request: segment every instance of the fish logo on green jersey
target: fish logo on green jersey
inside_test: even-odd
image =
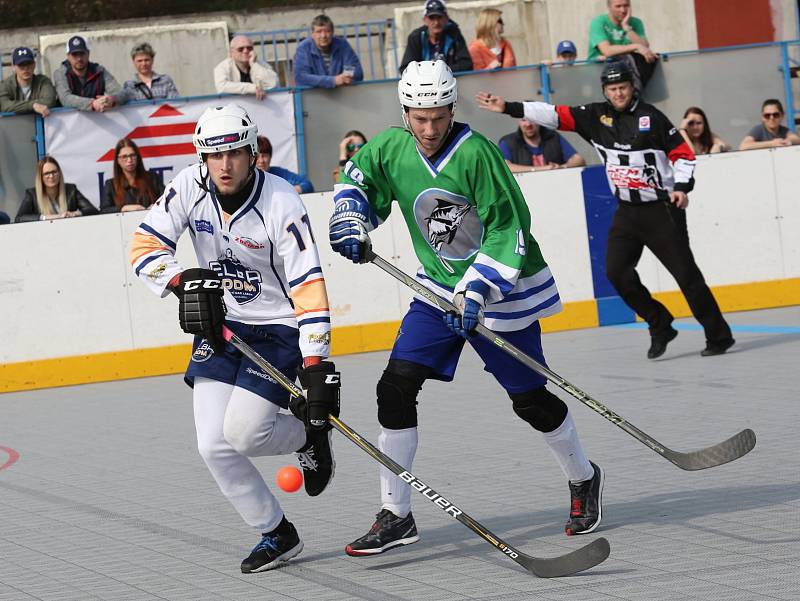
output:
[[[450,260],[465,260],[474,255],[480,248],[483,231],[483,227],[477,215],[476,208],[466,198],[441,189],[431,188],[420,193],[414,202],[414,215],[419,228],[432,248],[440,258]]]

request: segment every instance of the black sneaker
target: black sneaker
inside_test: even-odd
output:
[[[667,348],[667,344],[671,341],[678,335],[678,331],[670,326],[669,330],[663,333],[655,334],[651,334],[651,345],[647,353],[647,359],[654,359],[663,355]]]
[[[735,340],[731,338],[722,342],[710,343],[712,342],[707,342],[707,345],[705,349],[700,352],[701,356],[705,357],[719,355],[724,354],[729,348],[735,344]]]
[[[592,532],[599,526],[602,516],[602,493],[604,481],[604,474],[601,468],[590,461],[590,463],[594,470],[594,476],[589,480],[577,483],[569,483],[571,498],[571,507],[569,519],[565,526],[565,531],[568,536],[575,534],[586,534]]]
[[[294,526],[284,517],[279,526],[269,533],[264,533],[261,540],[253,549],[250,555],[242,561],[241,568],[242,573],[254,573],[274,569],[300,553],[304,546]]]
[[[362,556],[382,553],[394,547],[411,544],[419,540],[415,523],[411,512],[405,518],[399,518],[387,509],[382,509],[376,516],[376,520],[368,533],[346,546],[345,551],[349,556]]]
[[[332,430],[308,433],[307,444],[295,453],[303,470],[305,489],[309,496],[317,496],[323,492],[333,477],[335,469],[335,462],[333,458],[331,443]]]

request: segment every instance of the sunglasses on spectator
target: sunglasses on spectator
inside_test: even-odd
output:
[[[235,48],[238,52],[251,51],[253,50],[254,46],[250,45],[246,46],[243,46]]]
[[[55,170],[56,171],[52,171],[42,172],[42,177],[54,177],[59,175],[59,171]]]
[[[497,20],[497,23],[503,25],[504,23],[502,18],[501,18]]]
[[[134,152],[130,154],[121,154],[117,156],[118,160],[125,161],[130,160],[134,160],[138,157],[137,156]]]
[[[350,151],[356,150],[361,148],[366,144],[362,143],[357,144],[349,143],[347,145],[347,150]]]
[[[762,116],[767,119],[773,118],[777,119],[781,117],[781,113],[779,112],[764,112],[766,113],[762,113]]]

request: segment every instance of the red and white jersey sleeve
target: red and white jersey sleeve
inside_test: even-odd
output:
[[[231,215],[223,211],[204,169],[198,164],[182,170],[167,187],[163,195],[150,210],[134,235],[131,251],[131,263],[136,275],[157,294],[166,297],[168,281],[183,269],[174,258],[178,238],[188,229],[200,267],[215,270],[224,283],[227,319],[256,325],[281,324],[299,329],[302,356],[328,356],[330,344],[330,318],[326,289],[317,249],[305,207],[293,187],[281,178],[256,169],[253,190],[241,207]]]

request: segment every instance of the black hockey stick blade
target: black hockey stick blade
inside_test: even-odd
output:
[[[682,453],[669,449],[655,439],[579,388],[566,380],[546,366],[540,363],[491,330],[479,323],[475,331],[524,365],[542,376],[661,456],[668,460],[681,469],[692,471],[718,466],[735,460],[748,453],[755,446],[756,440],[755,433],[749,428],[723,442],[694,452]],[[372,263],[410,288],[443,311],[458,311],[453,304],[422,285],[413,278],[375,253],[371,248],[366,248],[365,260]]]
[[[459,521],[503,553],[535,575],[546,578],[566,576],[588,569],[604,561],[610,553],[610,546],[606,538],[599,538],[581,548],[562,556],[551,558],[538,558],[527,555],[509,545],[491,532],[451,502],[408,471],[335,416],[329,415],[329,421],[334,428],[399,477],[411,487],[449,515]],[[267,372],[294,397],[303,398],[303,391],[299,387],[231,331],[223,325],[223,337],[252,361]]]
[[[543,578],[553,578],[567,576],[587,570],[603,562],[610,555],[610,545],[607,539],[601,537],[583,547],[564,555],[553,558],[535,558],[524,554],[516,561],[521,565],[537,576]]]
[[[701,470],[731,462],[750,452],[756,445],[756,433],[750,429],[745,429],[724,441],[712,446],[692,452],[683,453],[665,449],[664,456],[674,464],[682,469],[689,471]]]

